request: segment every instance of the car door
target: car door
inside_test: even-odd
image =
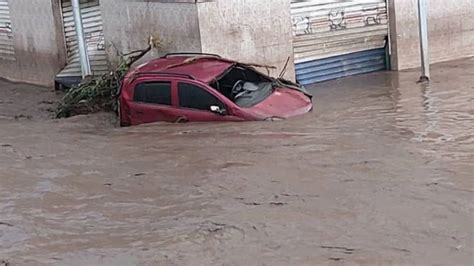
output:
[[[177,81],[177,89],[178,103],[180,110],[180,116],[179,120],[186,122],[223,121],[240,121],[243,120],[233,115],[232,111],[229,107],[224,96],[212,92],[207,88],[199,84],[187,81]]]
[[[174,122],[178,119],[177,106],[173,104],[173,84],[171,81],[163,80],[140,80],[135,83],[133,90],[133,99],[130,104],[130,113],[132,125],[136,125],[161,121],[170,122]]]

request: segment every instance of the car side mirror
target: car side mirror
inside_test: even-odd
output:
[[[210,111],[217,114],[222,115],[226,115],[227,111],[225,109],[215,105],[211,105],[213,106],[210,106]]]

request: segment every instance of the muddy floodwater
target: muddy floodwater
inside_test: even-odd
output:
[[[419,74],[415,71],[397,73],[381,72],[318,84],[309,88],[315,97],[316,107],[314,112],[291,120],[276,122],[181,124],[157,124],[128,128],[114,128],[111,115],[101,114],[56,121],[49,119],[48,109],[56,95],[49,90],[0,81],[0,264],[19,265],[355,265],[407,264],[412,265],[473,265],[474,200],[474,58],[434,65],[432,72],[432,83],[428,85],[416,84]]]

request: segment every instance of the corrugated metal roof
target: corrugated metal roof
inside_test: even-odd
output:
[[[0,59],[15,60],[15,53],[13,39],[13,32],[11,20],[8,0],[0,0]]]
[[[386,69],[386,55],[384,47],[382,48],[365,51],[342,55],[296,64],[296,75],[299,82],[304,85],[308,85],[314,83],[354,75]]]
[[[385,47],[385,40],[388,33],[388,28],[387,5],[385,0],[311,0],[299,1],[293,0],[291,3],[291,12],[293,23],[295,61],[298,63],[367,50]]]
[[[109,68],[107,55],[105,49],[105,42],[103,32],[103,26],[99,0],[80,0],[81,13],[84,26],[84,33],[93,74],[99,75],[107,72]],[[71,1],[69,0],[62,0],[63,26],[64,24],[65,39],[67,51],[67,66],[56,76],[61,77],[74,77],[82,75],[80,62],[79,51],[77,44],[74,19],[73,16]]]
[[[297,80],[304,85],[347,76],[381,70],[386,68],[385,51],[386,40],[388,35],[388,17],[386,0],[292,0],[291,5],[291,12],[293,24],[293,39]]]

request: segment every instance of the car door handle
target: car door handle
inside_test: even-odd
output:
[[[141,111],[136,111],[134,112],[138,115],[142,115],[145,113]]]

